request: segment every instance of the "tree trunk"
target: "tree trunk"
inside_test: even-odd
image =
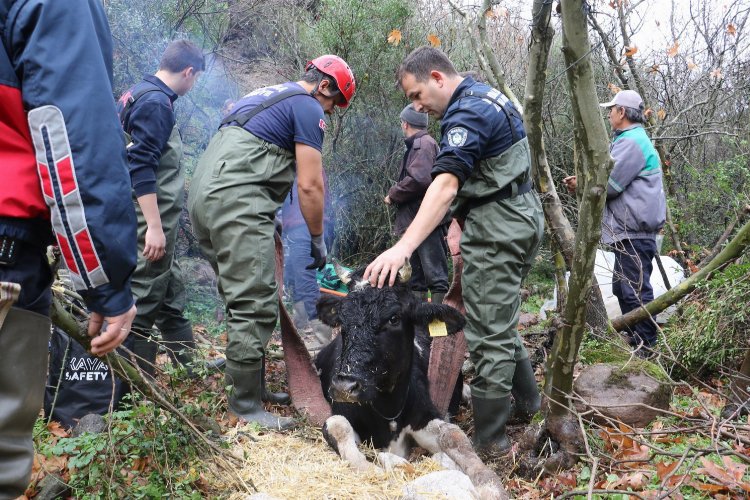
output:
[[[726,246],[722,251],[703,268],[682,283],[676,285],[666,293],[658,297],[653,301],[640,308],[634,310],[613,320],[612,327],[618,331],[624,329],[661,312],[694,290],[699,283],[708,277],[710,273],[740,256],[750,245],[750,221],[739,230],[737,234]]]
[[[562,0],[563,40],[563,51],[566,64],[577,140],[579,145],[583,168],[579,175],[578,185],[582,195],[579,210],[579,222],[574,245],[575,260],[571,268],[568,299],[564,313],[564,326],[555,338],[548,372],[551,378],[547,383],[547,393],[549,405],[546,423],[548,432],[560,445],[560,451],[551,457],[545,467],[549,469],[570,467],[576,462],[575,454],[579,452],[583,443],[578,423],[572,412],[570,397],[573,383],[573,370],[586,326],[587,299],[591,290],[596,251],[601,235],[601,220],[606,198],[606,186],[612,162],[609,152],[608,137],[598,104],[590,58],[590,46],[582,0]]]

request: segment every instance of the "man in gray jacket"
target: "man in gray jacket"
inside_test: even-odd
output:
[[[395,235],[401,236],[414,219],[426,192],[432,180],[431,171],[439,149],[436,141],[427,133],[428,114],[415,111],[413,104],[408,104],[400,114],[401,126],[405,139],[406,149],[402,162],[398,182],[390,188],[384,202],[389,205],[396,205],[397,209],[394,227]],[[415,251],[411,257],[412,275],[410,283],[413,292],[425,300],[430,289],[432,302],[440,304],[448,288],[447,245],[445,238],[450,217],[446,214],[442,222]]]
[[[653,259],[657,254],[655,237],[664,225],[666,214],[666,202],[662,181],[662,172],[659,157],[644,129],[643,100],[636,91],[625,90],[617,93],[612,101],[600,105],[608,110],[608,117],[614,136],[610,149],[615,165],[608,179],[606,208],[602,221],[602,242],[612,247],[615,255],[615,264],[613,272],[613,293],[617,298],[623,314],[649,303],[654,299],[650,280]],[[657,342],[655,319],[651,318],[635,324],[628,334],[631,346],[638,349],[637,353],[644,357],[650,355],[649,348]],[[576,189],[576,176],[570,176],[563,181],[571,192]]]

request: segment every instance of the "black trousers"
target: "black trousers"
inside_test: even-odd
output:
[[[412,268],[412,276],[410,282],[413,291],[425,291],[430,290],[434,293],[447,293],[449,285],[447,257],[448,249],[446,240],[447,230],[447,225],[444,224],[436,228],[424,241],[411,256],[410,261]]]
[[[613,294],[617,297],[622,313],[625,314],[654,300],[653,290],[649,280],[653,269],[652,261],[657,252],[655,239],[634,239],[632,240],[623,240],[614,244],[615,261],[612,286]],[[633,345],[642,342],[647,346],[653,346],[657,340],[657,330],[654,318],[649,318],[634,325],[630,332]]]

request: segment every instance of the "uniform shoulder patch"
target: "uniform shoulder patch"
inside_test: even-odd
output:
[[[326,122],[322,119],[320,119],[319,122],[319,127],[324,133],[327,129],[327,125]]]
[[[468,132],[464,127],[452,127],[447,133],[447,139],[450,146],[455,147],[460,147],[464,145],[467,140]]]

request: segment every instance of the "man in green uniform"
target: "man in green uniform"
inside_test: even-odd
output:
[[[277,285],[275,281],[274,216],[288,194],[297,173],[299,205],[311,236],[312,268],[323,268],[327,252],[323,237],[323,205],[322,148],[326,114],[332,113],[334,106],[347,107],[355,91],[355,78],[347,63],[337,56],[325,55],[310,61],[301,80],[255,90],[236,103],[200,159],[193,178],[188,199],[189,214],[202,251],[208,258],[217,274],[219,290],[226,303],[228,341],[225,372],[227,385],[231,386],[228,401],[230,411],[240,417],[268,428],[289,428],[294,421],[265,411],[261,402],[264,391],[263,357],[264,351],[276,324],[278,312]]]
[[[475,424],[474,443],[483,452],[504,452],[511,446],[505,431],[509,417],[528,422],[539,407],[540,399],[532,367],[517,330],[520,308],[520,287],[533,262],[543,233],[543,215],[539,199],[531,189],[529,149],[521,117],[507,97],[497,90],[458,74],[447,57],[438,49],[423,47],[415,50],[402,63],[398,72],[399,84],[416,109],[442,119],[440,150],[432,170],[433,180],[414,220],[398,242],[369,265],[364,275],[375,287],[395,282],[397,271],[440,222],[451,205],[455,217],[465,223],[460,249],[464,260],[462,284],[467,323],[464,331],[476,373],[471,386]],[[515,409],[511,405],[511,393],[515,401]]]
[[[190,368],[194,343],[192,326],[183,314],[186,296],[180,268],[174,254],[184,197],[184,174],[181,168],[182,143],[173,108],[175,100],[192,89],[200,72],[205,70],[205,58],[200,49],[186,39],[170,42],[161,59],[159,69],[154,75],[148,75],[119,99],[120,119],[128,138],[127,153],[138,221],[138,239],[139,249],[137,266],[132,278],[132,288],[138,312],[133,324],[134,338],[133,350],[141,367],[149,374],[154,375],[157,344],[153,338],[153,325],[157,325],[172,360]]]

